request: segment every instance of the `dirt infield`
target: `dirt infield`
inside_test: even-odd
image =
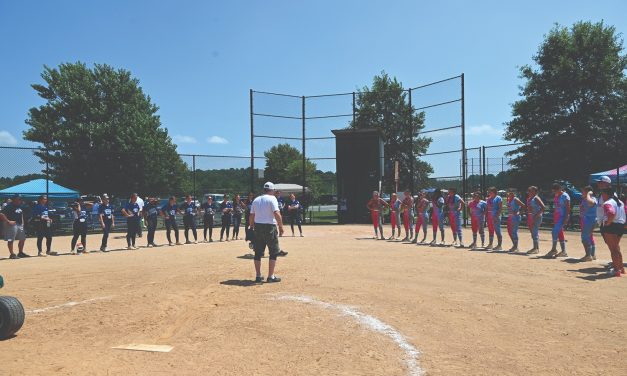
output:
[[[282,238],[281,245],[290,255],[279,260],[277,274],[285,279],[279,284],[253,285],[254,272],[247,245],[242,241],[126,251],[0,261],[0,271],[8,284],[1,294],[19,296],[28,312],[26,322],[17,337],[0,343],[0,375],[94,374],[99,375],[402,375],[424,373],[431,375],[508,375],[537,374],[553,375],[626,374],[627,336],[627,278],[604,278],[602,260],[609,260],[609,252],[600,237],[596,236],[599,262],[579,263],[573,259],[547,260],[533,257],[411,245],[371,239],[371,226],[305,226],[305,238]],[[133,343],[174,346],[169,354],[120,350],[111,347]],[[577,233],[567,233],[569,255],[579,258],[584,254]],[[409,352],[394,337],[395,333],[421,353],[413,370]],[[60,249],[69,249],[69,238],[55,238],[53,245]],[[550,233],[541,233],[542,252],[548,251]],[[88,236],[89,249],[98,248],[100,235]],[[120,248],[125,242],[117,233],[109,248]],[[528,232],[522,231],[521,249],[529,249]],[[28,239],[27,251],[34,253],[34,240]],[[157,243],[165,243],[164,232],[157,233]],[[1,244],[0,253],[6,257],[6,244]]]

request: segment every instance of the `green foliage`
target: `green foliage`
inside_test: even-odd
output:
[[[602,23],[578,22],[570,28],[556,26],[548,33],[534,58],[535,66],[524,65],[521,69],[521,77],[526,81],[520,93],[523,98],[512,105],[513,119],[507,124],[505,139],[527,143],[508,154],[513,156],[514,178],[517,184],[533,182],[538,185],[548,184],[555,179],[567,179],[576,184],[585,183],[591,172],[613,168],[625,163],[625,151],[627,147],[627,80],[625,73],[627,66],[627,57],[624,53],[623,42],[615,28]]]
[[[196,190],[199,197],[207,193],[227,193],[231,195],[238,194],[246,194],[250,189],[250,168],[240,168],[236,169],[232,168],[230,169],[196,170]]]
[[[288,144],[279,144],[264,152],[266,159],[265,178],[276,183],[285,183],[302,184],[302,153],[297,149]],[[300,169],[293,166],[288,172],[288,167],[295,162],[299,164]]]
[[[177,192],[187,188],[183,182],[189,171],[177,153],[176,148],[157,115],[158,108],[142,90],[137,79],[133,78],[128,70],[117,70],[110,66],[97,64],[91,69],[81,62],[61,64],[58,68],[45,67],[42,77],[46,84],[31,85],[38,95],[46,101],[42,106],[31,108],[26,122],[31,128],[23,133],[26,140],[40,143],[52,152],[37,152],[38,156],[49,163],[52,179],[57,183],[78,189],[83,192],[103,192],[125,194],[136,190],[144,194],[156,194],[167,192]]]
[[[420,137],[419,133],[424,127],[425,116],[424,112],[417,112],[409,106],[407,95],[399,81],[395,78],[391,78],[383,71],[380,76],[375,76],[371,88],[365,87],[359,91],[356,100],[356,113],[355,120],[350,122],[350,127],[355,129],[368,128],[374,128],[382,131],[385,145],[384,147],[385,159],[400,160],[400,187],[409,187],[411,180],[410,172],[412,163],[414,168],[414,183],[418,185],[425,185],[428,181],[428,175],[434,171],[427,162],[421,160],[417,157],[425,152],[433,139],[426,137]],[[388,180],[386,190],[392,189],[392,181]]]
[[[273,147],[264,153],[266,159],[265,180],[273,181],[275,183],[281,183],[302,184],[302,174],[303,166],[302,153],[297,149],[288,144],[280,144]],[[317,165],[309,160],[305,160],[307,187],[311,189],[314,198],[322,195],[335,194],[336,176],[334,172],[323,172],[317,169]]]

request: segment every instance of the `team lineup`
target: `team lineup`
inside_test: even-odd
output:
[[[429,194],[423,190],[414,198],[410,190],[405,190],[401,200],[395,192],[391,194],[389,203],[380,197],[379,191],[374,191],[367,205],[374,228],[374,239],[386,240],[383,227],[384,209],[389,209],[390,224],[392,233],[388,240],[400,239],[417,245],[448,246],[498,252],[503,251],[502,214],[506,214],[506,229],[512,245],[506,252],[519,253],[519,228],[524,212],[533,246],[525,254],[532,255],[540,254],[539,231],[546,205],[538,194],[538,186],[529,186],[524,203],[513,189],[508,190],[505,201],[499,195],[496,187],[489,187],[487,199],[483,201],[483,194],[479,191],[472,193],[472,200],[467,203],[462,199],[455,188],[449,188],[444,196],[441,189],[435,189]],[[579,261],[589,261],[596,260],[594,230],[598,223],[602,235],[611,252],[612,262],[608,267],[611,275],[620,277],[625,271],[619,244],[624,231],[627,206],[619,200],[611,186],[611,180],[604,175],[596,183],[600,194],[595,198],[592,186],[582,187],[583,195],[580,206],[580,217],[581,239],[585,254]],[[571,210],[571,199],[560,183],[554,183],[552,187],[553,199],[553,221],[551,235],[551,248],[544,257],[549,258],[568,258],[564,233],[564,228],[569,221]],[[472,243],[467,247],[463,241],[462,226],[464,211],[469,214],[472,232]],[[445,213],[448,213],[448,220],[453,240],[449,245],[445,241]],[[432,226],[432,240],[427,244],[429,218]],[[488,229],[488,243],[486,247],[485,230],[486,224]],[[404,238],[401,239],[401,225],[404,230]],[[418,240],[421,230],[423,239]]]
[[[163,220],[168,245],[198,244],[198,217],[202,217],[202,229],[203,241],[207,243],[214,242],[215,213],[221,213],[220,241],[241,240],[240,229],[244,224],[246,231],[252,228],[251,216],[252,206],[256,196],[251,192],[244,201],[236,194],[231,202],[227,193],[221,202],[215,203],[212,196],[208,196],[205,202],[201,204],[195,201],[191,195],[186,195],[183,203],[177,203],[176,197],[172,196],[162,206],[156,197],[147,197],[144,201],[134,192],[120,210],[126,222],[126,232],[125,237],[128,251],[138,249],[136,242],[138,237],[143,237],[143,229],[146,229],[146,248],[159,247],[155,242],[155,233],[158,227],[159,217]],[[40,196],[28,215],[27,206],[20,195],[15,195],[4,205],[0,214],[0,222],[3,226],[3,234],[8,246],[10,259],[31,257],[24,250],[26,238],[26,225],[32,225],[36,236],[36,246],[40,257],[59,255],[52,249],[53,235],[53,220],[49,215],[50,206],[46,195]],[[95,204],[81,200],[71,203],[72,235],[70,246],[70,254],[84,254],[89,253],[87,246],[88,218]],[[287,201],[283,199],[280,191],[271,191],[277,202],[279,213],[289,222],[292,236],[295,236],[295,225],[298,230],[299,236],[303,237],[302,224],[303,206],[294,194],[290,194]],[[116,227],[115,208],[107,194],[103,194],[96,210],[98,223],[102,231],[102,235],[99,251],[108,252],[109,237]],[[185,242],[180,242],[179,221],[181,216]],[[285,255],[285,251],[280,251],[278,255]],[[15,242],[18,249],[14,250]]]

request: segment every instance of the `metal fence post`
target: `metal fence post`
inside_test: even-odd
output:
[[[352,92],[352,116],[353,126],[355,125],[356,117],[356,93],[354,92]]]
[[[465,132],[465,87],[464,72],[461,75],[461,121],[462,155],[462,196],[464,200],[466,200],[467,170],[467,157],[466,153]],[[466,226],[468,221],[468,215],[465,209],[463,214],[464,222],[464,226]]]
[[[485,193],[487,189],[487,178],[486,178],[488,170],[486,154],[486,148],[487,147],[483,146],[481,147],[482,151],[482,164],[483,168],[482,177],[482,194],[486,194]]]
[[[414,184],[415,180],[414,171],[414,163],[415,161],[413,147],[413,121],[412,98],[412,90],[411,87],[408,91],[409,115],[409,121],[408,128],[409,136],[410,154],[409,152],[410,158],[410,190],[413,195],[415,186]]]
[[[306,97],[302,95],[302,165],[302,196],[305,200],[306,188],[306,116],[305,107]]]
[[[251,141],[250,150],[250,192],[254,192],[255,185],[254,156],[254,123],[253,100],[253,91],[254,90],[250,89],[249,93],[250,99],[249,97],[250,102],[249,107],[250,105],[250,143]]]
[[[193,177],[192,175],[193,185],[193,197],[195,201],[197,196],[196,193],[196,155],[192,155],[192,164],[193,172],[192,170]]]

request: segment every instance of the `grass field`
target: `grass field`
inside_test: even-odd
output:
[[[0,272],[8,283],[2,294],[20,297],[27,311],[26,323],[16,337],[0,342],[0,375],[132,375],[422,375],[625,375],[627,347],[626,316],[627,278],[605,278],[603,263],[610,253],[597,235],[599,262],[580,263],[573,259],[549,260],[526,256],[411,245],[396,242],[372,240],[371,226],[304,226],[305,238],[281,238],[281,245],[290,255],[279,260],[277,274],[284,278],[282,283],[255,285],[252,263],[244,241],[155,248],[16,260],[0,260]],[[169,345],[174,348],[167,353],[118,350],[111,347],[129,344]],[[569,255],[579,258],[584,254],[576,233],[568,233]],[[69,248],[69,237],[54,239],[57,251]],[[88,249],[98,248],[100,236],[89,235]],[[541,233],[543,251],[549,250],[549,233]],[[117,234],[110,248],[121,249],[124,241]],[[525,251],[529,246],[527,232],[521,232]],[[164,244],[164,233],[158,232],[157,242]],[[32,252],[35,242],[29,239],[27,250]]]

